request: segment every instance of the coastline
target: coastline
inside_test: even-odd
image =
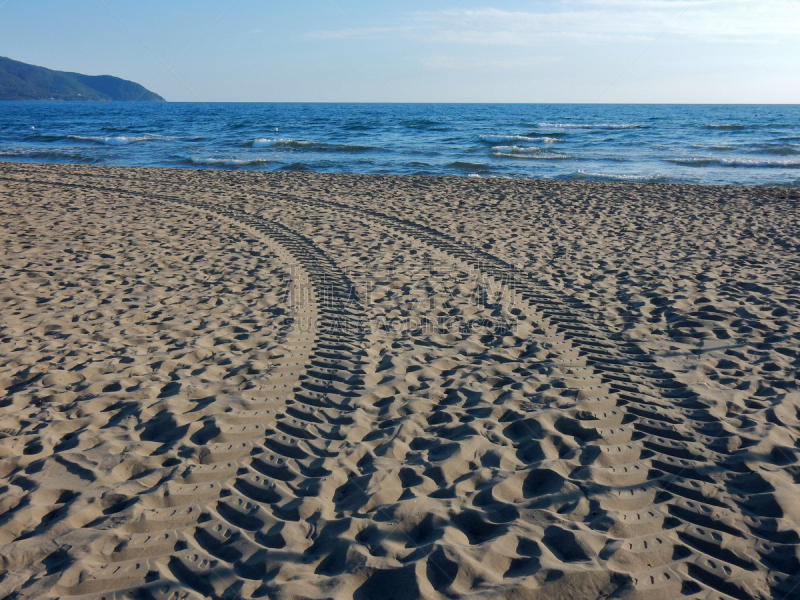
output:
[[[800,192],[793,188],[481,178],[234,171],[0,163],[3,293],[0,442],[2,594],[71,596],[145,589],[152,595],[336,598],[454,598],[592,598],[618,593],[619,597],[666,599],[691,591],[746,599],[796,590],[800,542],[798,468],[800,333]]]

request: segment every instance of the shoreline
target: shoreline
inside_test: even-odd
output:
[[[22,598],[146,593],[156,597],[378,598],[593,599],[608,596],[665,600],[687,595],[745,599],[793,594],[800,566],[799,457],[800,403],[800,193],[789,187],[677,184],[0,163],[2,321],[0,325],[0,487],[0,592]]]
[[[198,172],[203,174],[222,173],[227,174],[234,173],[247,174],[255,176],[278,176],[285,175],[302,177],[309,176],[356,178],[392,178],[428,181],[474,181],[540,184],[554,184],[599,186],[610,185],[679,188],[745,189],[775,191],[800,190],[800,183],[780,185],[692,183],[675,183],[665,182],[610,180],[506,177],[498,175],[414,175],[387,173],[370,173],[280,170],[274,171],[252,169],[220,168],[176,166],[172,167],[158,166],[109,165],[78,163],[55,163],[0,161],[0,166],[9,165],[16,167],[72,168],[95,170],[131,170],[194,173]]]

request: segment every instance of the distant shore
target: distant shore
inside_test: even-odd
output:
[[[798,587],[800,390],[800,191],[774,187],[146,168],[0,162],[0,383],[0,594],[24,598],[142,593],[157,597],[214,597],[454,599],[642,598],[668,600],[688,594],[745,599],[788,596]]]
[[[164,102],[165,99],[136,83],[108,75],[91,76],[78,73],[58,71],[25,63],[4,57],[0,57],[0,101],[131,101]]]

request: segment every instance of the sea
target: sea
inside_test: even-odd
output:
[[[0,102],[0,161],[189,168],[543,179],[788,186],[800,186],[800,105],[391,104],[303,103],[123,103]]]

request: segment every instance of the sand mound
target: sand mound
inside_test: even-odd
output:
[[[0,172],[3,230],[0,236],[0,388],[0,592],[8,597],[394,599],[478,597],[488,599],[750,599],[800,597],[800,493],[797,443],[800,427],[799,220],[797,192],[762,189],[162,170],[5,164]]]

